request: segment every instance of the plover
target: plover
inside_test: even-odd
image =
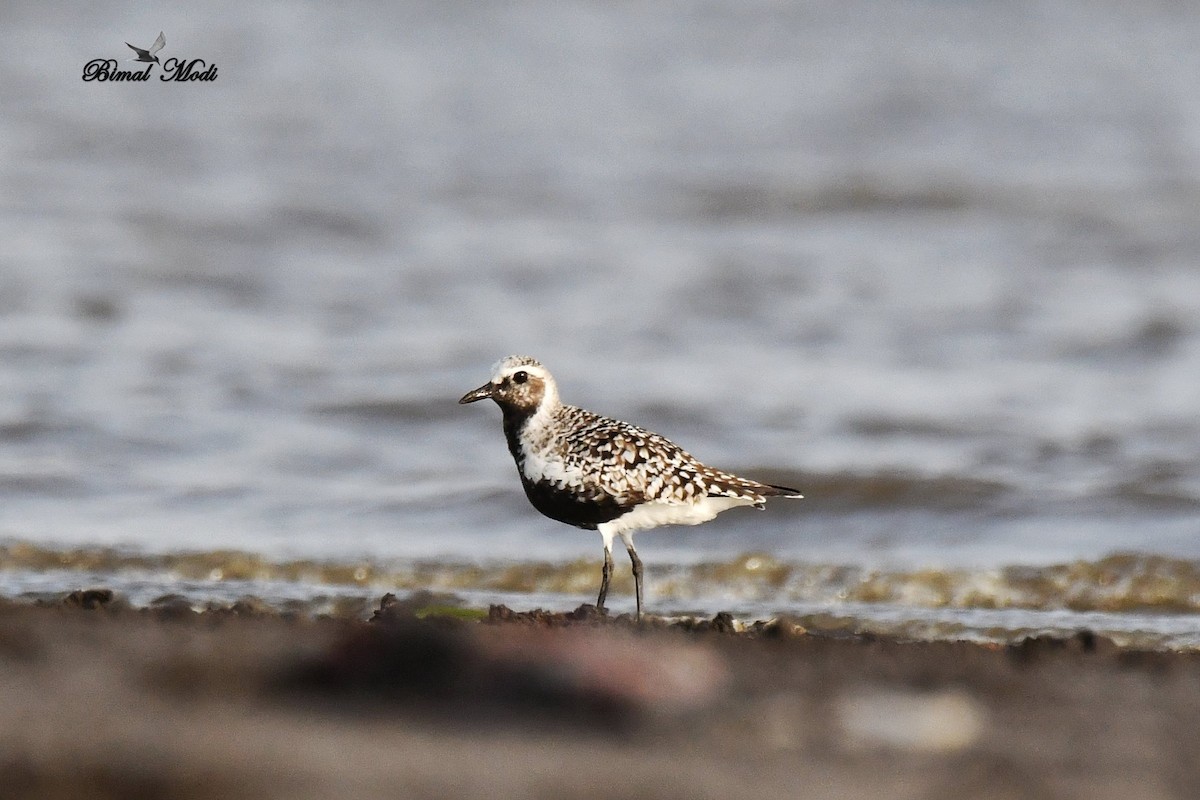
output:
[[[599,531],[603,541],[604,561],[597,607],[603,613],[613,567],[611,550],[614,537],[622,539],[631,560],[635,583],[637,618],[641,619],[643,603],[642,564],[633,545],[633,533],[665,525],[694,525],[710,520],[722,511],[742,505],[763,509],[766,498],[776,496],[800,498],[798,490],[749,480],[704,465],[668,439],[634,425],[562,403],[552,374],[534,358],[510,355],[494,365],[490,381],[460,398],[460,405],[490,398],[500,406],[503,414],[503,429],[528,499],[545,516],[580,528]]]
[[[134,50],[137,55],[136,59],[130,59],[131,61],[159,63],[159,60],[156,54],[165,46],[165,37],[163,32],[161,32],[149,49],[141,49],[126,42],[127,46]]]

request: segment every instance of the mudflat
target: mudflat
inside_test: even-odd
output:
[[[179,601],[135,609],[104,590],[70,593],[53,602],[0,601],[0,796],[7,798],[599,798],[855,798],[859,799],[1072,798],[1131,800],[1200,797],[1200,654],[1125,650],[1085,631],[1067,639],[1038,638],[1007,646],[960,642],[915,642],[837,632],[806,631],[785,619],[745,625],[728,618],[677,621],[598,617],[588,606],[567,614],[515,612],[500,606],[469,619],[386,598],[370,621],[280,614],[250,600],[200,612]]]

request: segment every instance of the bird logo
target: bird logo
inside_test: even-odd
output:
[[[165,46],[165,37],[163,32],[160,32],[153,44],[147,49],[140,48],[126,42],[127,46],[131,48],[138,56],[131,61],[154,63],[160,63],[156,54]]]

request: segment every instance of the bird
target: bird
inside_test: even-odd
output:
[[[155,63],[160,63],[156,54],[165,46],[165,37],[163,32],[161,32],[149,49],[145,49],[139,48],[126,42],[127,46],[134,50],[137,55],[136,59],[129,59],[133,61]]]
[[[493,366],[489,382],[461,396],[460,405],[491,398],[501,409],[504,434],[528,501],[544,516],[580,528],[601,533],[604,555],[597,609],[603,615],[613,569],[612,548],[614,538],[620,537],[631,560],[636,596],[636,621],[643,619],[643,566],[633,543],[633,533],[666,525],[693,525],[702,523],[731,508],[750,505],[762,510],[768,497],[803,498],[798,490],[751,480],[706,466],[667,438],[629,423],[561,403],[555,378],[533,357],[514,355],[502,359]]]

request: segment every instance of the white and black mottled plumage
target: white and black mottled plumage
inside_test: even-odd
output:
[[[537,360],[524,356],[510,356],[495,364],[490,381],[460,398],[460,404],[491,398],[501,407],[508,447],[516,463],[525,492],[533,506],[547,517],[582,528],[598,530],[603,539],[605,561],[597,607],[603,611],[612,569],[611,548],[614,536],[622,538],[633,564],[639,619],[642,607],[642,567],[631,540],[633,532],[670,524],[693,525],[710,520],[722,511],[739,506],[764,507],[765,499],[773,496],[802,497],[796,490],[749,480],[704,465],[667,438],[627,423],[561,403],[553,376]]]

